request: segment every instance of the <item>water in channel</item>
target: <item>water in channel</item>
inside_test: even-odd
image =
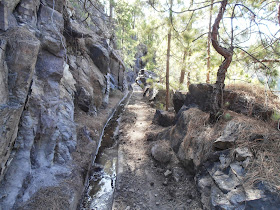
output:
[[[89,184],[87,188],[83,199],[81,205],[81,210],[96,210],[94,209],[103,210],[111,209],[113,200],[114,189],[115,185],[117,169],[118,146],[117,144],[119,129],[119,124],[121,119],[121,115],[127,102],[129,97],[119,105],[119,106],[111,119],[105,128],[100,147],[93,166],[90,173],[89,180]]]

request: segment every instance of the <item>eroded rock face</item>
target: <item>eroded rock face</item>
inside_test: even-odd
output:
[[[81,24],[75,16],[75,12],[68,8],[69,3],[64,0],[55,1],[49,0],[44,1],[36,0],[10,0],[0,2],[0,29],[2,30],[0,44],[0,164],[0,209],[12,209],[29,203],[31,198],[41,198],[36,194],[46,188],[59,189],[66,186],[65,197],[68,209],[75,209],[83,188],[83,178],[91,161],[91,154],[97,149],[98,141],[96,131],[90,128],[88,121],[94,121],[102,106],[110,102],[110,89],[112,83],[121,90],[125,90],[125,84],[124,65],[118,56],[114,57],[116,63],[123,64],[113,69],[109,64],[112,54],[116,54],[110,45],[110,48],[104,38],[104,34],[110,35],[106,27],[106,18],[99,14],[102,20],[98,20],[102,29],[87,28]],[[79,187],[64,183],[66,179],[71,180],[70,176],[79,184]],[[79,156],[87,158],[83,163],[75,164]],[[88,155],[83,155],[85,149],[89,149]],[[116,75],[117,80],[109,74],[112,72]],[[98,34],[102,34],[101,38]]]
[[[1,86],[1,97],[3,100],[0,107],[0,123],[2,127],[0,131],[1,139],[0,146],[1,180],[7,169],[11,161],[9,159],[18,131],[18,126],[28,93],[33,75],[34,75],[35,66],[39,49],[40,43],[32,33],[22,28],[15,28],[8,31],[8,39],[1,41],[6,53],[2,52],[1,61],[1,73],[2,77]]]

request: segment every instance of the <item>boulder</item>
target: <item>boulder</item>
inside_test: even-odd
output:
[[[186,93],[180,91],[176,91],[173,96],[173,101],[175,112],[178,113],[181,108],[184,104],[186,97]]]
[[[188,106],[192,104],[196,104],[202,111],[210,111],[211,109],[211,102],[212,104],[211,97],[214,89],[214,85],[208,84],[191,84],[189,87],[189,91],[185,97],[185,105]]]
[[[153,123],[163,126],[163,127],[167,127],[173,125],[174,119],[175,118],[175,114],[173,113],[167,112],[169,111],[156,110],[156,112],[154,116]]]
[[[189,110],[191,108],[197,108],[197,105],[193,104],[191,104],[187,106],[185,105],[183,105],[177,113],[174,120],[174,124],[176,124],[181,114],[185,111]]]
[[[240,131],[242,127],[242,124],[238,123],[240,122],[230,121],[226,126],[224,130],[222,135],[213,143],[214,148],[221,150],[229,149],[229,148],[233,147],[234,144],[238,137]]]
[[[228,90],[223,90],[223,97],[224,97],[223,101],[228,104],[227,108],[232,111],[257,118],[264,120],[269,120],[273,113],[273,108],[268,108],[261,104],[257,103],[251,99],[244,96],[240,95],[235,92]],[[185,97],[184,105],[188,106],[192,104],[196,104],[202,111],[208,111],[206,112],[212,111],[212,102],[213,104],[212,98],[213,92],[215,88],[215,85],[209,84],[191,84],[189,87],[189,91]]]
[[[159,141],[152,147],[151,151],[153,158],[161,163],[166,163],[170,161],[172,156],[172,150],[168,143],[169,142],[163,141]]]

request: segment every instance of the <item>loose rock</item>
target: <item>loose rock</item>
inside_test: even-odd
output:
[[[172,150],[169,145],[166,141],[160,141],[153,146],[151,150],[152,155],[155,159],[156,160],[162,163],[166,163],[170,161],[172,156]]]

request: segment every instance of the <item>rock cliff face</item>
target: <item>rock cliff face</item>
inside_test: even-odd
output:
[[[20,206],[37,206],[29,200],[42,199],[42,188],[63,193],[61,186],[67,189],[64,193],[65,201],[62,209],[76,208],[82,188],[64,182],[74,179],[82,187],[87,169],[91,161],[91,154],[97,149],[99,130],[93,130],[89,125],[97,120],[101,127],[104,120],[100,115],[107,116],[106,106],[113,107],[110,103],[111,90],[126,91],[125,67],[117,52],[113,49],[114,43],[110,41],[111,33],[106,25],[108,19],[100,5],[94,0],[91,10],[95,15],[89,23],[82,23],[79,19],[82,7],[76,1],[54,0],[5,0],[0,3],[0,129],[0,206],[4,209],[16,208]],[[53,203],[55,199],[49,198],[44,194],[44,198]],[[118,94],[117,100],[121,98],[123,94]],[[87,147],[88,151],[82,150]]]

